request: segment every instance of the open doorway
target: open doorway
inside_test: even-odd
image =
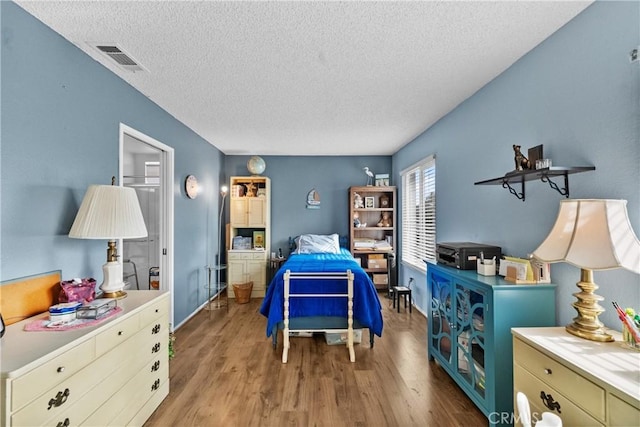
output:
[[[123,264],[123,274],[128,290],[165,290],[171,292],[171,323],[174,324],[173,317],[173,198],[171,193],[173,178],[173,149],[121,123],[120,128],[120,183],[124,186],[134,188],[138,197],[148,233],[147,237],[139,239],[125,239],[122,243],[121,259]]]

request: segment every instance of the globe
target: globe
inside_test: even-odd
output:
[[[265,160],[258,156],[253,156],[248,160],[247,164],[247,168],[249,172],[255,175],[259,175],[263,173],[266,169],[266,165]]]

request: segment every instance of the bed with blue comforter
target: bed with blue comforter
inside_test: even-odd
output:
[[[284,275],[287,270],[292,272],[335,273],[350,270],[354,275],[353,305],[354,329],[366,328],[370,330],[371,346],[373,346],[373,334],[381,336],[383,327],[381,304],[375,287],[367,274],[346,249],[341,248],[335,253],[311,253],[291,254],[270,283],[260,309],[260,313],[267,317],[266,335],[272,337],[274,347],[276,346],[277,330],[283,329],[284,309]],[[347,329],[347,305],[344,298],[325,297],[321,298],[308,297],[291,300],[289,311],[290,329]],[[327,280],[318,280],[308,281],[291,279],[290,284],[290,293],[317,293],[330,294],[347,292],[345,281]]]

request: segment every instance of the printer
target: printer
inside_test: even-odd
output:
[[[446,242],[444,243],[437,243],[436,250],[436,259],[438,263],[442,264],[463,270],[475,270],[477,267],[477,259],[481,259],[481,252],[485,259],[492,259],[494,256],[498,261],[501,257],[501,247],[471,242]]]

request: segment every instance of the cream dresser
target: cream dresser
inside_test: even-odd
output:
[[[142,425],[167,395],[169,390],[168,346],[169,330],[169,293],[156,291],[129,291],[127,297],[117,303],[124,310],[115,317],[95,326],[66,331],[25,332],[24,326],[35,319],[46,318],[48,314],[42,314],[8,326],[0,342],[1,364],[1,410],[0,426],[107,426]]]
[[[640,426],[640,352],[623,347],[619,333],[613,332],[617,342],[599,343],[583,339],[567,333],[564,327],[547,328],[513,328],[514,386],[514,408],[516,392],[520,391],[526,394],[530,402],[533,421],[540,418],[541,412],[552,412],[562,417],[563,427],[580,426]],[[520,419],[517,413],[515,420]]]

